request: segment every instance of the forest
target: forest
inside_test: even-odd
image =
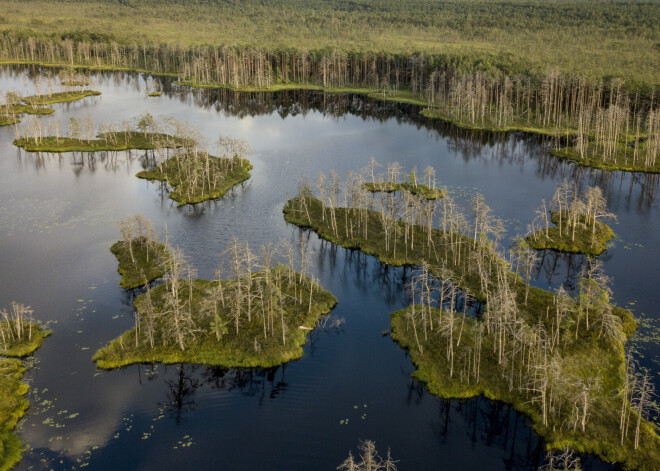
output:
[[[0,56],[6,63],[19,62],[93,68],[129,69],[177,76],[185,85],[224,87],[240,90],[279,90],[289,88],[320,88],[328,91],[357,90],[385,99],[411,101],[425,105],[424,115],[449,121],[461,127],[500,131],[524,131],[544,134],[555,138],[554,155],[575,161],[580,165],[631,171],[660,172],[660,111],[657,104],[660,36],[657,30],[660,18],[657,4],[636,2],[622,4],[616,2],[598,5],[604,17],[595,16],[583,2],[556,2],[540,8],[535,2],[510,5],[512,18],[503,22],[508,33],[519,35],[509,40],[495,39],[497,44],[518,44],[521,34],[538,26],[544,12],[560,19],[558,31],[573,34],[576,23],[589,39],[601,38],[600,47],[606,49],[602,35],[620,34],[638,44],[628,56],[617,43],[616,57],[641,59],[634,67],[598,53],[575,51],[572,57],[579,59],[580,68],[546,57],[547,50],[539,50],[538,64],[534,59],[494,50],[492,45],[482,50],[473,45],[451,51],[420,47],[402,50],[384,45],[377,48],[356,47],[328,40],[321,47],[293,41],[274,44],[263,42],[245,44],[235,38],[182,42],[156,36],[137,38],[122,34],[113,35],[112,27],[104,28],[107,33],[91,34],[82,29],[45,32],[44,26],[32,30],[5,29],[0,35]],[[421,7],[436,8],[425,2],[410,2],[397,7],[389,3],[383,8],[393,15],[401,9],[404,20],[416,25]],[[450,10],[454,15],[471,17],[477,7],[468,2],[439,7],[438,15]],[[131,5],[131,15],[139,18],[132,9],[178,9],[176,3]],[[367,30],[379,30],[379,23],[372,24],[373,11],[367,8]],[[358,8],[344,12],[348,18],[358,20],[364,12]],[[476,37],[468,21],[461,31],[468,37]],[[493,14],[500,5],[495,3],[477,16]],[[609,63],[607,71],[591,69],[595,57],[599,67]],[[580,43],[572,39],[556,49],[566,51],[566,44]],[[637,28],[627,27],[627,17],[636,22]],[[641,44],[649,38],[657,38],[657,44]],[[201,4],[195,8],[220,8],[222,4],[205,6]],[[637,72],[648,68],[650,73],[636,76]],[[105,3],[107,8],[126,8]]]

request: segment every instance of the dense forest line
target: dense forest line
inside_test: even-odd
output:
[[[549,67],[592,78],[626,75],[630,80],[658,84],[660,6],[657,2],[641,1],[588,2],[579,0],[546,1],[536,0],[497,1],[435,0],[309,0],[244,1],[222,0],[185,1],[177,0],[130,0],[4,1],[0,2],[0,28],[69,36],[75,40],[79,30],[94,31],[97,37],[139,43],[175,43],[186,47],[203,44],[256,45],[273,50],[282,46],[311,50],[329,47],[344,51],[379,51],[408,54],[414,51],[459,56],[505,72],[516,70],[543,72]]]
[[[554,68],[539,72],[506,59],[470,55],[349,51],[333,48],[314,49],[252,46],[206,45],[189,46],[173,43],[118,41],[109,36],[85,33],[44,35],[6,31],[0,35],[0,57],[6,60],[103,68],[143,70],[179,76],[186,85],[223,87],[241,90],[275,90],[289,87],[322,88],[331,91],[359,90],[384,99],[407,101],[427,106],[426,116],[444,119],[463,127],[500,131],[521,130],[554,136],[557,141],[556,154],[585,165],[627,170],[659,172],[660,116],[655,86],[630,82],[617,76],[591,78],[586,75],[577,75]]]

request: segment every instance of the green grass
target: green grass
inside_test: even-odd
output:
[[[419,183],[416,185],[406,182],[402,183],[380,182],[373,183],[371,182],[363,183],[363,188],[373,193],[384,192],[388,193],[405,190],[414,195],[419,195],[428,200],[435,200],[443,197],[444,193],[442,190],[430,187]]]
[[[389,101],[420,106],[428,106],[428,101],[423,95],[415,94],[411,91],[405,90],[399,90],[395,92],[381,91],[368,92],[369,98],[385,101]]]
[[[247,159],[238,159],[229,167],[229,159],[209,156],[210,179],[215,182],[211,187],[206,183],[193,189],[187,178],[180,175],[180,169],[185,168],[190,171],[190,166],[204,166],[204,159],[197,160],[185,155],[168,159],[162,165],[149,170],[138,172],[137,177],[148,180],[164,181],[168,183],[173,189],[168,196],[180,205],[194,204],[213,199],[219,198],[235,186],[249,178],[252,166]],[[227,166],[229,170],[225,173]]]
[[[114,138],[107,134],[99,134],[97,139],[85,139],[77,138],[48,136],[38,139],[27,137],[16,139],[13,144],[30,152],[51,152],[55,153],[72,152],[122,151],[131,149],[148,150],[156,149],[160,147],[171,148],[181,147],[185,143],[183,139],[160,133],[145,133],[132,131],[134,132],[118,132],[114,134]]]
[[[432,229],[432,243],[428,245],[426,229],[416,226],[411,229],[415,242],[414,249],[406,248],[403,235],[404,229],[403,223],[398,221],[399,235],[396,242],[392,241],[390,249],[386,250],[379,211],[367,210],[368,229],[366,239],[361,231],[353,230],[351,235],[350,223],[354,215],[352,211],[344,208],[336,208],[337,234],[334,233],[329,216],[322,218],[322,204],[317,198],[309,197],[308,202],[310,218],[301,210],[298,197],[287,201],[283,209],[284,217],[287,222],[303,228],[310,228],[322,238],[348,249],[358,249],[364,253],[374,256],[384,263],[393,266],[401,266],[420,265],[424,260],[431,261],[431,271],[435,270],[435,263],[445,257],[445,248],[447,248],[447,255],[450,259],[456,255],[447,243],[448,234],[439,229]],[[481,292],[479,279],[472,272],[462,277],[459,272],[463,266],[454,266],[450,264],[449,269],[455,271],[456,279],[460,281],[461,288],[468,290],[478,299],[486,300]],[[461,250],[464,256],[469,256],[473,245],[472,239],[463,235],[455,235],[461,242]]]
[[[571,161],[581,166],[614,171],[638,172],[651,173],[655,174],[660,172],[660,158],[656,159],[655,165],[645,166],[644,159],[645,148],[643,143],[640,144],[639,156],[633,161],[633,150],[626,143],[622,142],[617,145],[618,150],[612,158],[605,160],[602,155],[589,148],[584,158],[580,156],[579,152],[576,147],[571,147],[551,150],[551,154],[557,157]]]
[[[24,114],[41,115],[49,115],[53,114],[55,110],[53,108],[47,107],[34,106],[25,104],[12,104],[6,105],[0,105],[0,126],[12,125],[21,122],[20,115]]]
[[[84,81],[69,80],[65,80],[60,82],[62,86],[71,87],[81,87],[88,86],[90,82]]]
[[[25,364],[19,359],[33,353],[50,333],[50,331],[46,331],[36,324],[32,324],[32,336],[30,340],[26,339],[22,342],[14,343],[0,349],[0,471],[9,470],[21,460],[24,448],[20,440],[13,431],[19,421],[27,412],[29,404],[25,397],[29,386],[20,381],[26,369]]]
[[[163,276],[166,272],[170,256],[164,245],[154,241],[149,241],[144,237],[132,240],[133,259],[130,258],[129,245],[126,241],[119,241],[112,245],[111,252],[115,255],[119,262],[118,271],[122,277],[119,284],[126,289],[131,289],[143,286],[147,283]]]
[[[330,47],[345,51],[381,51],[392,55],[417,53],[444,55],[461,67],[477,66],[487,70],[538,73],[553,68],[590,77],[625,76],[633,83],[659,84],[660,59],[658,55],[660,8],[655,2],[621,1],[592,3],[575,0],[559,1],[523,0],[514,2],[477,0],[396,0],[343,2],[335,0],[278,0],[266,3],[254,0],[237,3],[216,0],[193,2],[154,0],[117,2],[104,0],[22,1],[3,0],[0,4],[3,21],[0,28],[37,34],[51,34],[70,39],[102,39],[137,42],[169,42],[186,47],[203,44],[238,46],[256,45],[273,49],[288,48],[319,50]]]
[[[592,228],[591,224],[585,224],[583,216],[576,226],[574,238],[572,228],[567,231],[566,220],[566,215],[562,219],[562,235],[559,231],[559,212],[553,211],[551,215],[551,222],[557,226],[548,228],[547,236],[544,228],[527,237],[526,240],[530,247],[538,250],[551,249],[559,252],[574,253],[579,253],[594,256],[598,256],[607,250],[607,244],[615,235],[614,231],[606,224],[596,220],[595,232],[592,232]]]
[[[0,338],[0,356],[20,358],[30,355],[40,347],[44,339],[49,336],[52,332],[42,329],[37,323],[31,323],[31,334],[29,339],[28,337],[28,333],[30,326],[26,325],[24,328],[26,337],[20,342],[15,342],[9,341],[7,345],[4,344]],[[6,321],[2,321],[0,324],[6,324]]]
[[[599,337],[598,329],[582,330],[575,340],[567,327],[560,343],[562,370],[566,376],[579,378],[596,377],[601,381],[602,393],[596,398],[586,435],[578,433],[556,424],[542,425],[539,412],[516,388],[510,389],[508,381],[502,378],[501,369],[493,352],[493,339],[488,337],[484,340],[481,377],[478,383],[466,381],[466,349],[472,345],[478,321],[466,315],[461,348],[457,347],[454,377],[450,379],[446,340],[437,330],[430,333],[427,340],[422,339],[423,355],[419,350],[412,330],[402,310],[393,315],[391,329],[393,338],[410,351],[412,360],[416,367],[415,377],[426,383],[433,394],[448,398],[465,398],[480,395],[510,403],[533,419],[538,433],[546,439],[549,448],[560,449],[568,445],[582,453],[593,453],[609,461],[624,463],[627,467],[652,470],[660,461],[659,440],[653,425],[645,422],[642,447],[633,453],[629,437],[625,449],[618,446],[618,415],[620,404],[611,392],[621,385],[623,371],[624,357],[622,345]],[[328,209],[323,221],[321,201],[307,196],[307,211],[299,197],[288,201],[284,208],[285,219],[291,223],[314,230],[320,237],[342,246],[376,256],[379,260],[390,265],[419,265],[424,261],[430,262],[430,271],[438,276],[436,265],[444,261],[458,287],[465,289],[478,299],[485,301],[486,295],[480,292],[480,285],[475,268],[465,271],[465,261],[456,266],[450,262],[456,258],[451,250],[445,252],[448,235],[437,229],[433,229],[431,245],[426,244],[426,232],[417,226],[414,230],[416,248],[406,253],[402,243],[397,248],[397,255],[385,248],[384,235],[378,212],[368,211],[368,240],[359,233],[351,233],[350,222],[359,216],[357,210],[336,209],[337,233],[333,230]],[[527,324],[530,331],[540,323],[546,332],[551,332],[555,300],[555,294],[533,287],[527,289],[521,278],[511,273],[510,283],[515,295],[518,308],[517,318]],[[620,319],[622,332],[629,337],[635,330],[637,325],[630,311],[614,307],[613,311]],[[470,238],[455,233],[455,240],[462,241],[463,260],[469,260],[473,242]],[[492,263],[507,263],[493,255]],[[574,322],[584,314],[575,314]],[[464,318],[458,314],[458,326]],[[485,242],[479,240],[477,248]]]
[[[174,343],[165,344],[157,339],[156,345],[152,348],[143,336],[139,336],[139,345],[135,347],[135,329],[128,331],[95,354],[94,360],[99,368],[111,369],[137,363],[187,363],[229,367],[269,367],[279,365],[301,357],[303,353],[302,347],[306,341],[309,331],[315,327],[319,319],[333,308],[337,301],[331,293],[319,287],[314,289],[313,301],[309,310],[309,279],[304,276],[301,284],[296,276],[296,290],[303,290],[302,304],[292,300],[295,295],[294,287],[284,280],[281,292],[284,300],[283,313],[286,325],[286,345],[282,341],[279,312],[275,318],[275,331],[265,336],[261,311],[253,302],[252,320],[242,319],[239,334],[235,332],[229,309],[218,306],[218,324],[223,326],[220,339],[216,338],[214,321],[207,304],[211,293],[216,289],[218,281],[193,280],[192,316],[196,320],[197,332],[183,351]],[[159,285],[151,290],[151,298],[160,323],[165,321],[162,305],[166,285]],[[146,294],[136,298],[135,307],[139,313],[145,312]],[[222,280],[225,292],[230,293],[234,282]],[[182,280],[183,292],[188,293],[188,282]],[[286,270],[280,266],[272,270]],[[244,304],[244,312],[248,307]]]
[[[598,338],[597,332],[584,330],[577,340],[570,333],[568,345],[559,345],[561,350],[559,363],[564,379],[598,377],[601,381],[601,389],[594,396],[585,432],[575,431],[550,417],[548,423],[544,427],[540,409],[516,388],[510,388],[508,379],[494,352],[494,336],[484,335],[479,381],[466,382],[468,366],[466,354],[477,334],[477,326],[481,321],[469,316],[465,319],[460,345],[455,352],[454,376],[450,378],[450,366],[447,356],[447,340],[436,331],[431,333],[426,341],[418,334],[424,353],[418,350],[407,308],[392,314],[391,319],[392,338],[409,351],[413,363],[416,367],[414,377],[425,383],[432,394],[445,398],[467,398],[482,395],[490,399],[507,402],[532,419],[535,431],[545,439],[548,449],[561,449],[568,446],[579,453],[594,454],[609,462],[622,464],[625,469],[656,470],[660,464],[660,438],[654,425],[644,420],[640,448],[633,450],[631,434],[627,437],[624,448],[620,445],[619,422],[620,399],[615,397],[614,391],[621,385],[624,368],[624,355],[622,346],[613,347],[605,338]],[[543,305],[550,302],[542,290],[532,288],[527,310],[523,307],[522,317],[531,326],[544,321],[543,317],[546,311]],[[630,336],[634,328],[634,321],[629,311],[615,309],[623,320],[625,333]],[[463,316],[454,313],[459,327]],[[567,384],[566,389],[555,392],[558,397],[570,388]],[[458,326],[454,334],[454,343],[458,334]]]
[[[83,90],[81,91],[73,91],[54,93],[46,95],[35,95],[22,98],[22,100],[25,104],[33,106],[41,106],[58,103],[70,102],[79,100],[89,96],[96,96],[101,95],[101,91]]]
[[[558,135],[566,137],[577,134],[577,131],[570,129],[557,130],[554,126],[549,126],[545,127],[532,124],[525,121],[501,126],[493,123],[475,124],[454,119],[447,113],[437,108],[428,108],[420,111],[420,114],[431,119],[439,119],[447,122],[464,129],[493,132],[522,132],[547,136],[554,136]]]
[[[23,446],[20,440],[13,432],[18,422],[26,413],[29,405],[25,397],[29,387],[20,381],[25,371],[23,364],[20,360],[8,358],[0,358],[0,395],[1,399],[0,404],[0,470],[5,471],[10,469],[20,461],[23,453]]]
[[[347,87],[325,87],[321,85],[311,83],[281,82],[274,83],[267,87],[249,86],[233,87],[228,85],[222,84],[200,82],[196,82],[188,80],[180,80],[173,83],[180,86],[187,86],[195,88],[219,88],[231,90],[237,92],[277,92],[291,90],[299,90],[322,91],[327,93],[348,94],[352,93],[370,95],[380,91],[370,87],[357,87],[353,86]]]

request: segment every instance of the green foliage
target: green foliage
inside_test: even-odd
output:
[[[180,138],[160,133],[131,132],[102,133],[98,135],[98,139],[83,139],[76,137],[65,137],[47,136],[42,138],[26,137],[14,140],[14,144],[30,152],[52,152],[56,153],[73,152],[120,151],[131,149],[150,150],[160,148],[175,148],[183,146],[186,141]]]
[[[19,420],[26,414],[29,405],[25,397],[28,390],[28,385],[20,381],[26,369],[23,362],[18,359],[34,352],[41,344],[44,338],[50,335],[50,331],[45,331],[36,324],[31,324],[31,330],[31,337],[9,345],[9,348],[0,348],[0,399],[0,450],[0,471],[9,470],[19,462],[23,453],[23,446],[20,440],[13,432]],[[2,321],[0,326],[1,330],[7,328],[6,322]],[[26,326],[26,334],[29,332],[30,326]]]
[[[626,76],[633,83],[643,82],[657,85],[660,66],[657,50],[659,42],[660,7],[657,2],[629,1],[596,2],[524,0],[520,1],[414,0],[353,1],[325,0],[279,0],[271,2],[248,0],[243,2],[207,1],[184,2],[159,0],[120,2],[103,0],[54,2],[42,0],[20,2],[20,6],[5,0],[1,4],[6,28],[16,35],[48,35],[55,39],[98,43],[154,41],[180,43],[184,45],[259,45],[274,49],[301,48],[321,50],[331,45],[341,50],[361,51],[383,51],[394,55],[411,53],[436,54],[443,61],[463,70],[483,70],[492,73],[538,73],[556,67],[568,72],[591,77]]]
[[[593,256],[597,256],[603,253],[607,248],[607,244],[615,235],[614,231],[606,224],[599,221],[595,222],[595,232],[593,229],[591,223],[587,223],[583,215],[575,226],[575,230],[574,235],[572,230],[567,230],[568,218],[564,215],[562,219],[563,230],[560,234],[559,227],[559,214],[556,210],[551,213],[551,221],[558,227],[549,227],[547,235],[544,227],[525,239],[531,247],[538,250],[550,249],[561,252],[574,253],[579,253]]]
[[[329,216],[324,217],[321,202],[312,196],[306,199],[308,211],[303,211],[300,196],[286,202],[283,211],[285,220],[300,227],[311,229],[324,239],[350,249],[358,249],[367,254],[377,257],[381,262],[394,266],[420,265],[425,260],[439,261],[440,257],[452,258],[457,254],[444,243],[449,235],[440,229],[432,229],[431,245],[427,243],[428,235],[424,227],[415,226],[410,229],[414,233],[409,237],[417,241],[414,248],[407,247],[402,236],[391,242],[392,246],[391,250],[386,250],[380,215],[377,211],[367,210],[367,238],[364,237],[364,232],[350,229],[351,222],[355,217],[355,212],[342,208],[336,208],[337,235],[333,230]],[[485,300],[485,295],[481,292],[479,279],[472,273],[461,276],[459,272],[461,266],[453,267],[457,274],[456,279],[459,279],[461,288],[466,289],[478,299]],[[461,242],[461,250],[467,258],[472,250],[472,240],[464,235],[454,234]],[[404,226],[401,221],[397,221],[399,234],[403,234]],[[439,247],[448,247],[446,253],[440,250]],[[436,267],[430,266],[433,273]]]
[[[234,287],[234,280],[224,281],[192,280],[191,316],[195,319],[196,328],[194,337],[183,350],[174,342],[167,342],[162,335],[156,334],[156,343],[152,348],[144,337],[140,336],[136,348],[135,329],[128,331],[95,354],[94,359],[100,368],[111,369],[137,363],[187,363],[233,367],[268,367],[278,365],[301,357],[303,345],[310,330],[314,328],[320,317],[330,311],[336,303],[336,297],[315,284],[311,305],[309,301],[309,293],[311,280],[294,272],[293,282],[289,283],[285,274],[281,290],[272,284],[273,296],[282,299],[281,312],[276,312],[275,325],[279,325],[283,315],[286,333],[286,343],[282,342],[281,335],[265,335],[265,313],[253,302],[252,321],[242,318],[239,332],[234,331],[229,304]],[[165,297],[167,288],[164,284],[151,289],[150,297],[159,332],[171,321],[172,313],[165,308]],[[145,319],[150,315],[149,301],[146,294],[135,299],[136,312]],[[213,298],[213,292],[217,291],[218,283],[222,283],[227,300],[226,308]],[[187,280],[181,280],[183,297],[187,296],[190,287]],[[279,266],[271,269],[273,280],[277,271],[286,271],[285,267]],[[255,280],[261,276],[259,271],[252,274]],[[243,299],[243,311],[247,310],[247,300]],[[212,313],[217,307],[217,315]]]
[[[434,200],[443,197],[444,193],[441,189],[431,188],[425,185],[419,183],[415,185],[415,184],[407,182],[402,183],[382,182],[378,182],[374,183],[370,182],[363,183],[363,188],[373,193],[382,192],[388,193],[405,190],[414,195],[419,195],[428,200]]]
[[[611,160],[606,161],[596,153],[595,154],[581,156],[576,147],[569,147],[551,150],[551,155],[571,161],[581,166],[614,171],[641,172],[656,174],[660,172],[660,159],[657,159],[654,165],[650,166],[645,163],[642,157],[633,158],[633,151],[627,143],[623,142],[617,144],[618,151]],[[639,150],[640,154],[644,152],[645,148],[645,143],[639,143]]]
[[[110,250],[117,258],[119,263],[118,271],[122,276],[120,284],[124,289],[131,289],[143,286],[147,283],[163,276],[167,270],[169,258],[169,254],[163,244],[149,240],[145,237],[139,237],[132,241],[133,260],[131,257],[127,241],[119,241],[112,245]]]
[[[392,338],[409,351],[413,363],[416,367],[415,377],[426,384],[432,393],[442,398],[470,398],[478,395],[512,404],[515,409],[529,416],[533,420],[535,431],[545,439],[549,449],[561,449],[568,446],[580,453],[594,454],[608,461],[623,464],[626,469],[655,470],[660,462],[660,439],[653,424],[644,422],[640,448],[634,450],[629,438],[624,447],[620,443],[619,420],[621,401],[615,393],[623,382],[624,356],[622,347],[613,348],[611,343],[600,337],[593,331],[584,331],[576,338],[569,337],[559,345],[560,351],[553,353],[558,360],[561,376],[568,384],[554,392],[557,408],[571,407],[566,403],[561,404],[561,395],[570,394],[571,382],[579,378],[600,378],[600,386],[592,398],[589,419],[584,433],[571,427],[551,419],[544,426],[538,404],[531,400],[520,388],[511,386],[506,364],[500,366],[496,353],[496,336],[484,334],[479,328],[481,321],[467,315],[466,319],[455,313],[457,326],[462,323],[460,345],[454,347],[456,360],[451,378],[447,350],[447,340],[435,330],[426,340],[419,335],[423,353],[418,348],[411,325],[410,308],[392,313],[391,320]],[[541,290],[533,289],[529,296],[537,299],[531,301],[525,311],[526,322],[531,326],[548,321],[544,319],[546,310],[535,308],[544,296]],[[468,353],[478,335],[483,335],[479,381],[469,378],[474,359]],[[629,336],[631,313],[618,309],[617,314],[623,315]],[[433,314],[440,315],[436,308]],[[458,336],[458,327],[454,335]]]
[[[9,470],[20,461],[23,453],[23,448],[19,438],[13,432],[18,420],[27,412],[28,402],[24,397],[28,390],[28,386],[20,381],[25,369],[21,361],[14,359],[0,358],[0,396],[2,400],[0,404],[0,471]]]
[[[44,329],[36,323],[32,322],[23,321],[23,326],[24,334],[22,340],[9,340],[8,336],[4,337],[8,339],[6,345],[0,338],[0,356],[4,356],[20,358],[30,355],[40,347],[44,339],[52,333]],[[5,330],[9,328],[7,321],[0,321],[0,329]]]
[[[168,196],[180,205],[193,204],[222,197],[230,189],[249,178],[252,167],[248,159],[216,157],[205,154],[188,153],[170,158],[154,169],[138,172],[137,177],[148,180],[166,181],[173,189]],[[205,174],[207,177],[195,178],[199,175]],[[192,182],[198,181],[197,186]]]
[[[96,96],[101,95],[101,91],[83,90],[81,91],[74,91],[54,93],[46,95],[39,95],[29,96],[22,99],[24,103],[33,107],[59,103],[71,102],[79,100],[89,96]]]

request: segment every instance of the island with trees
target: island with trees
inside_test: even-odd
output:
[[[317,280],[306,275],[309,264],[309,250],[304,242],[298,250],[284,241],[276,246],[270,243],[261,246],[258,253],[253,252],[247,243],[235,239],[224,255],[215,280],[195,279],[194,270],[179,248],[166,247],[170,257],[170,269],[164,277],[164,283],[153,288],[147,287],[146,292],[135,300],[135,327],[98,351],[94,357],[98,367],[106,369],[116,368],[136,363],[187,363],[233,367],[268,367],[278,365],[301,357],[303,344],[322,316],[328,314],[337,302],[336,298],[320,286]],[[280,256],[287,260],[287,264],[273,263]],[[300,261],[298,271],[294,266],[297,257]],[[222,274],[228,274],[233,278],[221,279]]]
[[[31,122],[24,131],[23,136],[14,140],[14,145],[30,152],[60,153],[73,152],[90,152],[136,150],[154,150],[163,152],[168,149],[177,148],[192,144],[189,137],[176,134],[181,130],[188,130],[189,126],[172,119],[160,123],[148,113],[146,114],[132,121],[124,121],[96,127],[89,117],[82,120],[70,118],[65,135],[61,135],[61,130],[56,122],[52,128],[49,122],[45,129],[42,122]]]
[[[602,221],[608,219],[616,219],[614,215],[607,211],[607,205],[601,189],[596,186],[588,188],[582,198],[571,184],[564,182],[558,186],[548,209],[545,201],[539,206],[536,217],[530,226],[529,233],[525,240],[532,248],[540,250],[551,249],[559,252],[578,253],[594,256],[602,254],[607,248],[607,244],[615,235],[613,230]],[[551,228],[550,222],[556,225]]]
[[[44,340],[50,333],[32,319],[33,311],[27,306],[13,302],[10,308],[0,310],[0,399],[0,465],[0,470],[9,470],[20,461],[24,448],[19,438],[14,432],[17,423],[27,412],[29,404],[25,397],[28,391],[28,385],[20,380],[27,369],[26,363],[20,360],[31,354],[39,348]]]
[[[567,446],[581,453],[590,453],[634,469],[656,469],[660,461],[660,438],[650,416],[654,411],[652,376],[625,354],[625,343],[638,325],[630,312],[612,304],[610,283],[598,261],[589,258],[581,274],[576,295],[572,298],[562,286],[554,293],[531,286],[532,269],[538,257],[522,238],[512,247],[508,261],[501,252],[502,224],[479,193],[472,198],[469,219],[447,194],[439,202],[391,193],[379,202],[361,184],[370,172],[369,167],[358,173],[349,172],[345,184],[320,176],[317,187],[320,198],[315,198],[309,184],[301,183],[298,195],[288,201],[284,209],[285,219],[296,226],[310,228],[325,240],[370,254],[389,265],[417,265],[408,287],[413,304],[391,315],[392,338],[408,350],[416,367],[415,377],[426,383],[431,392],[444,398],[464,398],[480,395],[510,403],[533,419],[535,429],[546,441],[549,448],[559,450]],[[432,227],[433,218],[439,219],[440,229]],[[346,201],[346,207],[336,207],[336,201]]]
[[[52,92],[45,94],[22,97],[16,93],[10,92],[6,93],[4,99],[5,103],[0,106],[0,126],[12,125],[21,121],[20,116],[24,114],[41,115],[48,115],[53,114],[55,110],[47,105],[76,101],[91,96],[96,96],[102,93],[98,91],[88,90],[81,90],[77,91]]]
[[[193,204],[222,197],[225,193],[237,185],[249,179],[252,166],[246,156],[248,152],[247,144],[243,140],[220,136],[217,142],[218,157],[209,154],[208,150],[202,149],[197,140],[186,140],[192,144],[187,144],[167,160],[159,162],[150,169],[137,173],[139,178],[164,182],[173,189],[168,196],[180,205]]]
[[[116,257],[119,263],[118,270],[121,276],[120,285],[127,290],[143,286],[154,280],[163,276],[167,271],[170,264],[170,256],[164,244],[158,242],[158,234],[149,220],[140,214],[120,221],[120,231],[123,239],[113,244],[110,250]]]

